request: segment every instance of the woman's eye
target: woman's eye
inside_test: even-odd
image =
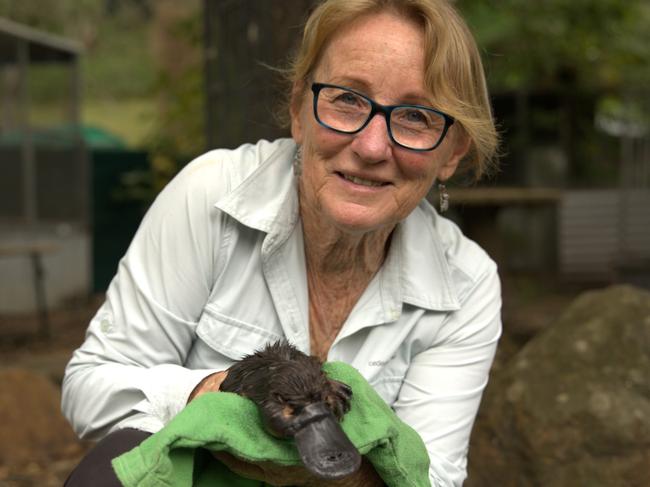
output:
[[[409,110],[405,112],[404,117],[405,121],[413,123],[428,125],[428,119],[425,114],[418,110]]]
[[[338,103],[340,103],[348,105],[355,105],[359,104],[359,97],[351,93],[341,93],[336,97],[334,101]]]

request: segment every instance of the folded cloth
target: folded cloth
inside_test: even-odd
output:
[[[113,460],[112,465],[119,479],[125,487],[159,487],[163,486],[184,487],[198,486],[263,487],[263,482],[241,478],[211,456],[208,450],[223,450],[249,462],[271,462],[281,465],[301,465],[300,458],[292,440],[274,438],[265,431],[257,406],[250,400],[232,393],[220,392],[203,394],[193,401],[159,432],[149,437],[137,447]],[[355,368],[343,363],[331,361],[322,367],[329,377],[347,384],[353,389],[350,411],[344,416],[341,426],[353,444],[372,464],[388,487],[414,487],[431,486],[428,477],[429,458],[425,446],[417,433],[399,419]]]

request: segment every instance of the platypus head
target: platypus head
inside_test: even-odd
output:
[[[340,427],[339,422],[350,407],[351,389],[345,384],[328,378],[321,369],[322,363],[314,357],[307,356],[286,342],[278,342],[252,355],[246,357],[229,369],[227,377],[220,390],[234,392],[252,399],[259,407],[266,429],[273,435],[283,438],[294,438],[301,459],[306,468],[317,476],[331,480],[343,478],[355,472],[361,464],[361,456]]]

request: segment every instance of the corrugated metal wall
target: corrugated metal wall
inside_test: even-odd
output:
[[[569,280],[594,281],[614,281],[621,268],[634,266],[647,267],[650,274],[650,189],[635,189],[633,190],[601,190],[567,191],[563,194],[559,210],[559,264],[561,276]]]

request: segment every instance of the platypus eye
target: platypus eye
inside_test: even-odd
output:
[[[292,413],[294,416],[300,414],[304,408],[304,404],[298,403],[293,401],[288,404],[291,408],[292,409]]]
[[[296,415],[300,413],[304,407],[304,403],[287,398],[280,394],[275,394],[274,397],[276,404],[280,406],[283,416],[287,417]]]

